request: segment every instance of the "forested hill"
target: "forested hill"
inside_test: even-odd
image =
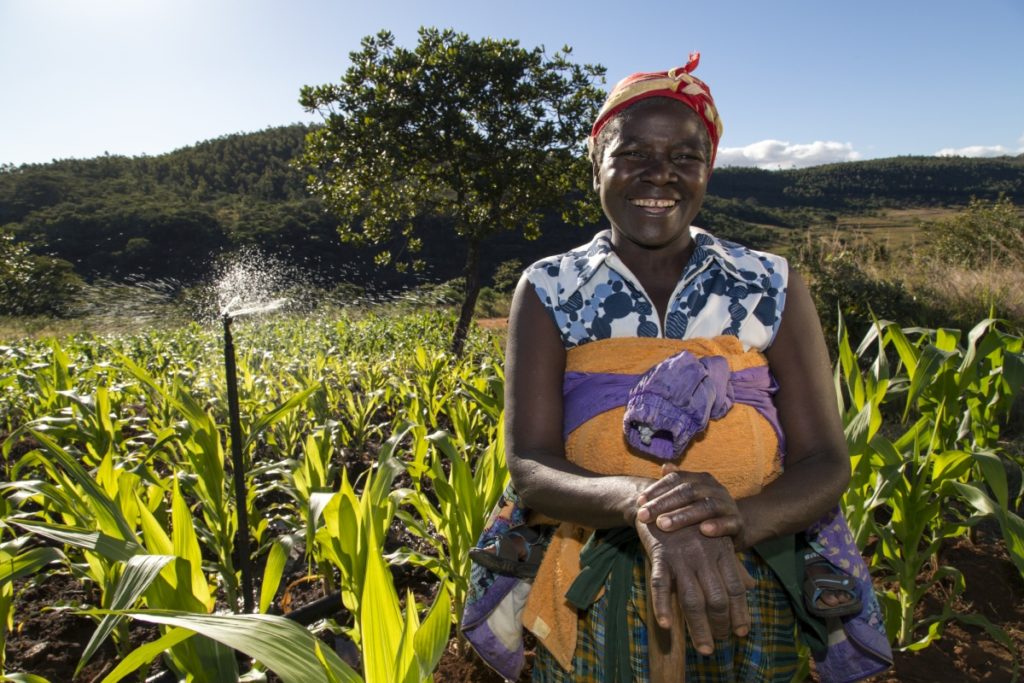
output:
[[[320,202],[307,196],[301,173],[289,163],[300,152],[307,126],[295,125],[246,134],[229,135],[154,157],[111,156],[19,166],[0,166],[0,225],[31,245],[34,252],[69,261],[80,276],[171,278],[187,283],[206,274],[215,254],[245,246],[254,246],[300,264],[345,267],[349,277],[376,278],[384,287],[396,281],[371,267],[371,253],[340,244],[334,219],[325,213]],[[698,222],[726,236],[757,242],[764,237],[763,225],[800,228],[827,214],[846,214],[884,207],[965,205],[971,197],[992,198],[1004,193],[1015,199],[1024,198],[1024,155],[991,159],[905,157],[830,165],[786,172],[727,167],[713,171],[706,207]],[[550,220],[541,239],[530,243],[511,233],[500,236],[485,253],[485,275],[501,262],[516,257],[524,263],[583,241],[585,232]],[[426,241],[424,255],[438,280],[457,276],[461,258],[452,256],[451,239],[439,224]]]
[[[762,205],[786,208],[804,206],[839,212],[876,207],[907,207],[964,205],[973,197],[994,198],[1003,193],[1012,197],[1024,199],[1024,154],[1014,157],[982,158],[908,156],[857,162],[838,163],[797,170],[773,171],[745,168],[727,168],[714,171],[709,192],[722,198],[753,199]]]

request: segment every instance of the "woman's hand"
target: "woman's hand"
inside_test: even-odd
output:
[[[637,520],[635,526],[651,565],[650,591],[655,617],[662,628],[669,628],[672,623],[672,593],[674,588],[694,647],[703,655],[712,654],[715,639],[726,638],[731,633],[741,637],[748,633],[751,621],[747,605],[746,590],[754,586],[754,582],[736,557],[732,541],[729,537],[709,538],[691,525],[672,531],[664,531],[657,526]]]
[[[735,500],[711,474],[681,471],[670,463],[662,466],[662,477],[644,490],[638,498],[637,521],[656,524],[662,531],[674,531],[697,525],[704,536],[715,538],[728,536],[738,548],[746,548],[743,538],[744,522]]]

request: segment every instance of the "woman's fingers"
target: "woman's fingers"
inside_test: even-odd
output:
[[[665,531],[673,531],[689,526],[700,525],[700,532],[709,537],[740,536],[743,530],[743,522],[735,501],[725,488],[709,474],[686,472],[663,467],[663,477],[646,488],[638,498],[637,520],[646,523],[656,523],[659,528]]]
[[[751,619],[746,598],[746,591],[754,586],[754,582],[745,568],[734,556],[723,556],[719,560],[720,569],[725,580],[729,599],[729,619],[733,634],[743,638],[750,631]]]
[[[664,556],[660,553],[655,553],[651,558],[651,574],[649,590],[651,591],[651,600],[655,613],[655,617],[660,627],[664,629],[670,628],[672,624],[672,579]]]
[[[707,536],[733,535],[728,531],[734,531],[739,524],[734,505],[717,498],[704,497],[688,505],[657,515],[656,520],[658,527],[666,531],[670,531],[687,526],[701,524],[701,531]]]
[[[691,640],[696,650],[703,655],[710,655],[714,649],[713,625],[705,600],[702,587],[696,578],[687,572],[677,573],[677,589],[679,601]]]
[[[652,483],[641,493],[640,500],[642,505],[655,500],[677,489],[687,489],[697,484],[700,478],[711,476],[706,473],[696,473],[679,470],[670,464],[661,466],[661,477]]]

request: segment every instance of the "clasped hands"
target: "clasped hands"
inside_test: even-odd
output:
[[[745,592],[755,584],[736,556],[734,539],[742,539],[743,520],[735,501],[725,488],[710,474],[681,471],[667,463],[662,470],[662,477],[644,490],[639,497],[635,526],[651,563],[651,600],[657,621],[662,628],[669,628],[672,622],[672,591],[674,586],[693,646],[704,656],[713,653],[714,639],[726,638],[731,632],[741,637],[748,633],[751,623]]]

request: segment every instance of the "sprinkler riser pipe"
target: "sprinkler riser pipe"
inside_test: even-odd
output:
[[[232,462],[238,526],[236,541],[242,580],[243,608],[245,613],[255,612],[253,582],[249,544],[247,500],[238,396],[235,352],[231,330],[232,317],[225,315],[223,319],[224,329],[224,341],[225,373],[228,395],[229,418]]]

